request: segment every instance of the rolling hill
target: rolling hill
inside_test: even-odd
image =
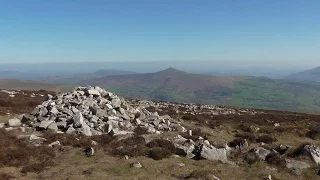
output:
[[[52,84],[34,81],[26,80],[8,79],[0,79],[0,89],[20,90],[45,90],[58,92],[65,91],[71,91],[74,86],[75,85],[70,85]]]
[[[143,74],[125,75],[102,77],[81,82],[80,85],[87,85],[100,86],[126,97],[142,99],[147,99],[171,101],[182,102],[189,102],[209,104],[214,104],[252,108],[271,109],[297,111],[305,111],[320,112],[320,83],[304,82],[295,82],[284,80],[275,80],[262,77],[228,76],[216,76],[193,74],[171,68],[159,72]]]
[[[320,67],[317,67],[315,68],[301,72],[295,73],[290,75],[285,78],[289,80],[302,81],[311,81],[320,82]]]

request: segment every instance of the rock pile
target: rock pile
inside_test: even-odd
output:
[[[173,122],[170,116],[160,116],[156,113],[151,113],[142,107],[132,107],[122,98],[99,87],[89,87],[80,87],[74,88],[73,92],[63,93],[56,95],[57,96],[48,95],[47,100],[40,105],[39,105],[29,114],[24,114],[16,119],[9,120],[9,126],[27,126],[35,128],[37,131],[41,131],[49,129],[56,132],[75,133],[81,133],[88,136],[98,135],[105,133],[112,135],[125,134],[132,133],[137,126],[145,127],[149,133],[160,133],[163,131],[175,131],[173,130],[185,131],[185,128],[178,123]]]

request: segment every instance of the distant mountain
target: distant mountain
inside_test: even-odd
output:
[[[182,102],[187,102],[224,105],[240,107],[283,110],[300,111],[320,112],[320,93],[317,92],[320,88],[320,83],[304,82],[295,82],[284,80],[277,80],[261,77],[235,76],[216,76],[195,74],[189,73],[172,68],[154,73],[150,73],[129,75],[122,75],[102,77],[83,81],[79,84],[86,85],[101,86],[110,91],[126,97],[142,99],[147,99],[171,101]]]
[[[111,69],[102,69],[98,70],[93,73],[87,73],[79,74],[64,76],[51,76],[39,79],[41,80],[41,81],[49,83],[54,83],[71,84],[69,83],[76,84],[80,83],[83,81],[107,76],[118,75],[122,75],[137,74],[134,72],[126,71]]]
[[[316,68],[308,70],[305,71],[292,74],[286,77],[286,79],[300,81],[311,81],[320,82],[320,67],[316,67]]]
[[[241,79],[241,77],[220,77],[208,75],[193,74],[182,71],[173,68],[170,68],[154,73],[137,74],[129,75],[109,76],[87,80],[82,82],[81,84],[87,84],[103,86],[146,86],[155,88],[168,89],[181,89],[196,90],[206,88],[213,88],[218,86],[225,87],[231,86],[234,81]]]

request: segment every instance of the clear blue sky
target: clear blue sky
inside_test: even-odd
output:
[[[0,0],[0,63],[17,62],[47,62],[110,61],[207,61],[225,63],[254,63],[279,66],[292,65],[300,66],[320,65],[320,0],[142,0],[116,0],[112,1],[104,0],[55,0],[51,1],[39,0]]]

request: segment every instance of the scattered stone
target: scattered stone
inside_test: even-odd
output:
[[[261,147],[257,147],[259,148],[256,148],[255,153],[259,159],[259,160],[264,161],[265,161],[267,156],[271,153],[271,151]]]
[[[20,127],[22,124],[20,119],[16,118],[12,119],[11,118],[8,122],[9,126],[14,127]]]
[[[61,145],[60,141],[56,141],[51,143],[47,146],[52,147],[61,146]]]
[[[218,160],[223,162],[227,161],[227,153],[226,149],[222,148],[220,149],[213,147],[211,147],[211,148],[204,145],[201,145],[200,150],[201,148],[200,156],[205,159],[212,160]]]
[[[296,160],[291,159],[287,159],[285,160],[286,162],[286,167],[290,169],[304,169],[312,167],[308,164],[308,163]]]
[[[137,168],[142,168],[142,166],[140,162],[134,162],[133,164],[132,162],[132,167]]]
[[[91,143],[93,146],[97,146],[98,144],[96,141],[92,140],[91,139]]]
[[[274,123],[275,128],[276,127],[280,127],[280,123]]]
[[[4,128],[5,127],[5,123],[0,123],[0,128]]]
[[[216,177],[218,176],[212,175],[213,179],[216,180],[220,180],[220,178]]]
[[[129,156],[125,155],[124,158],[126,160],[130,159],[129,158]]]
[[[176,166],[179,167],[184,167],[186,165],[183,163],[176,163]]]

